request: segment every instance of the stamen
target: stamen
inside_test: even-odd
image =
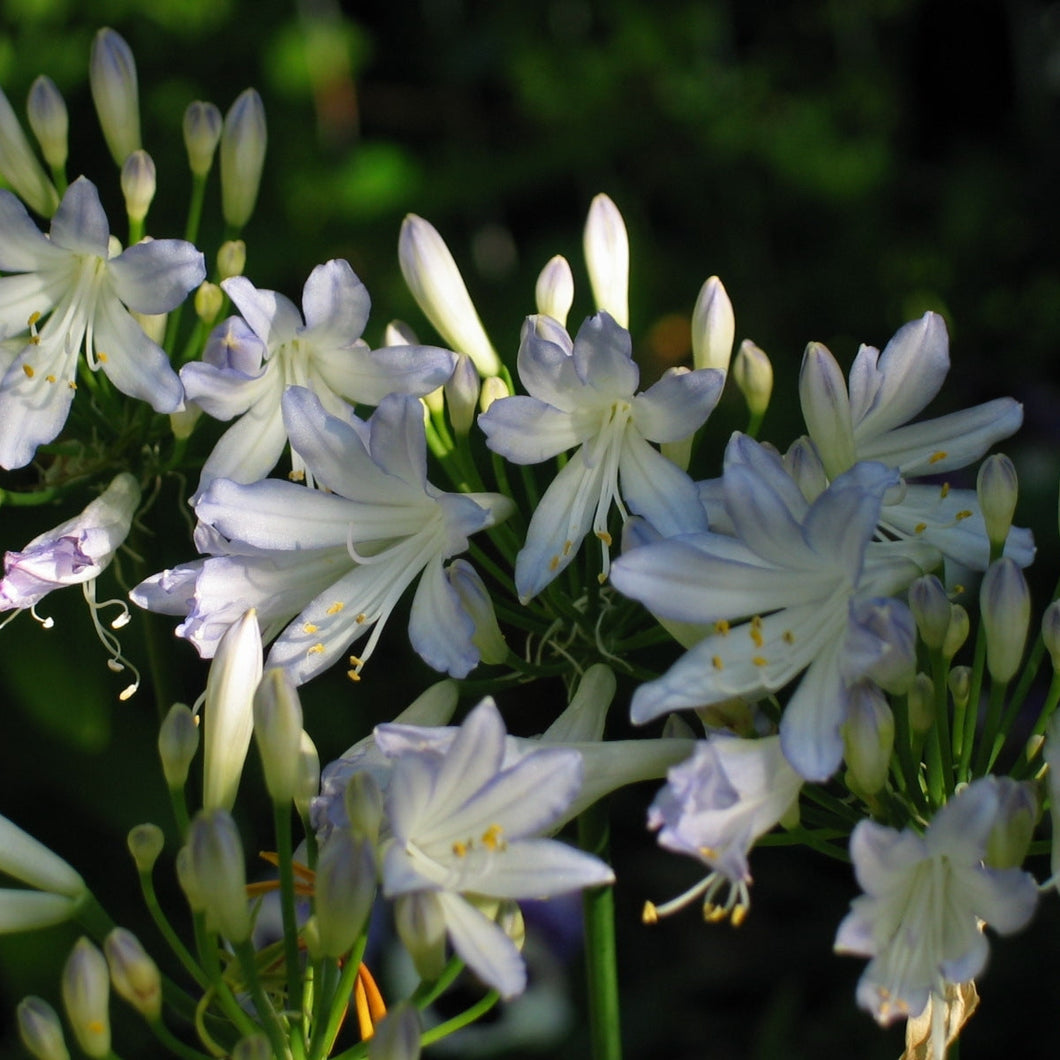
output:
[[[321,642],[317,642],[307,649],[307,655],[322,654],[325,650],[325,645]]]
[[[730,630],[730,623],[726,620],[717,620],[714,624],[714,629],[715,633],[722,636],[726,636]]]
[[[951,487],[949,483],[945,481],[942,485],[940,489],[940,498],[944,499],[948,496]]]
[[[102,625],[99,615],[103,608],[114,606],[120,607],[120,613],[111,624],[111,629],[119,629],[129,621],[129,610],[122,600],[113,599],[97,604],[95,593],[95,578],[83,584],[83,594],[89,607],[90,615],[96,634],[101,643],[111,656],[107,663],[109,669],[116,673],[129,669],[133,677],[132,682],[119,693],[119,701],[125,701],[132,697],[138,689],[141,682],[141,676],[138,669],[122,652],[120,643],[113,633]],[[51,619],[45,627],[49,628]]]
[[[927,528],[927,524],[924,522],[918,522],[914,527],[914,533],[918,535],[923,533]]]
[[[610,547],[613,542],[612,536],[609,532],[599,530],[595,532],[598,539],[603,542],[606,546]]]
[[[303,631],[307,634],[311,635],[317,633],[319,628],[316,624],[309,622],[303,623]]]
[[[929,463],[934,464],[946,458],[948,454],[946,451],[939,450],[932,454],[929,459]]]
[[[782,635],[782,639],[786,644],[791,645],[795,642],[795,638],[793,632],[789,630],[785,630]]]
[[[722,658],[715,654],[712,658],[712,665],[715,670],[720,671],[724,669],[724,664]]]
[[[338,613],[343,610],[345,603],[342,601],[334,601],[326,610],[326,614],[333,615]]]
[[[971,510],[962,510],[957,512],[955,518],[958,522],[971,517],[973,514]]]
[[[354,989],[355,1008],[362,1040],[369,1040],[374,1036],[375,1026],[386,1016],[386,1008],[378,988],[366,965],[362,963],[357,970]]]
[[[35,372],[33,368],[28,364],[23,364],[22,368],[26,376],[31,379],[35,377]]]

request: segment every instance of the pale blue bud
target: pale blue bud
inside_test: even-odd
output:
[[[394,920],[395,928],[420,977],[426,981],[432,981],[438,978],[445,966],[445,946],[446,934],[445,915],[438,897],[434,892],[424,890],[398,896],[394,903]]]
[[[53,169],[63,169],[68,158],[68,112],[62,96],[55,84],[50,78],[41,75],[32,83],[27,102],[27,113],[30,126],[40,146],[44,158]]]
[[[235,100],[224,120],[220,148],[220,162],[223,217],[231,228],[240,229],[248,222],[256,203],[265,157],[267,134],[264,106],[259,95],[253,88],[248,88]]]
[[[1039,804],[1034,784],[1030,782],[1019,782],[1009,777],[998,777],[993,779],[999,793],[997,818],[988,838],[984,862],[989,868],[998,869],[1016,868],[1022,865],[1028,851],[1039,814]]]
[[[137,72],[132,52],[125,40],[112,29],[102,28],[95,36],[90,55],[90,82],[93,99],[106,143],[116,164],[120,167],[131,153],[141,147]]]
[[[945,590],[938,578],[933,575],[925,575],[915,580],[910,586],[908,595],[909,605],[915,619],[921,638],[930,651],[937,651],[942,648],[951,618],[951,605]]]
[[[873,684],[861,682],[850,690],[848,713],[842,732],[847,766],[856,790],[867,795],[873,795],[882,790],[886,782],[894,743],[895,725],[893,715],[884,695]]]
[[[461,606],[470,616],[474,624],[472,642],[479,652],[482,662],[489,664],[500,664],[508,658],[508,647],[498,624],[492,600],[481,578],[469,562],[457,558],[444,570],[449,582],[459,598]]]
[[[1010,681],[1017,671],[1022,657],[1030,620],[1030,598],[1026,580],[1016,563],[1011,559],[1004,557],[991,564],[984,576],[980,591],[980,609],[987,642],[987,667],[993,680],[1003,682]]]
[[[930,730],[934,723],[935,712],[934,695],[934,683],[928,674],[922,672],[917,674],[909,691],[907,700],[910,726],[915,732],[924,733]]]
[[[69,1060],[69,1054],[58,1015],[49,1003],[37,996],[26,996],[17,1006],[16,1013],[21,1040],[28,1051],[38,1060]]]
[[[190,885],[190,891],[185,887],[192,909],[199,903],[206,914],[208,928],[217,932],[236,945],[250,937],[251,923],[247,896],[243,847],[235,824],[228,810],[201,811],[190,824],[186,843],[187,859],[181,881]]]
[[[110,1052],[111,1038],[109,1016],[109,974],[106,960],[100,950],[83,936],[74,946],[64,966],[61,978],[61,992],[68,1019],[82,1051],[93,1059],[106,1057]]]
[[[451,378],[444,385],[444,395],[454,433],[459,437],[467,437],[474,422],[480,389],[480,378],[472,360],[465,353],[459,353]]]
[[[177,703],[172,706],[164,719],[159,731],[158,748],[167,784],[170,790],[182,790],[186,782],[190,766],[199,746],[199,727],[191,710],[184,704]]]
[[[995,554],[1000,554],[1011,527],[1018,496],[1018,480],[1015,468],[1011,460],[1003,454],[993,454],[985,459],[980,468],[977,480],[977,494],[991,548]]]
[[[320,851],[314,883],[314,908],[317,924],[316,957],[340,958],[350,950],[364,929],[375,897],[377,880],[375,856],[372,842],[355,838],[345,829],[334,829]]]
[[[390,1008],[385,1018],[375,1028],[375,1032],[368,1046],[368,1060],[419,1060],[421,1053],[421,1027],[419,1013],[415,1006],[407,1001],[402,1001]]]
[[[768,354],[750,340],[743,340],[733,361],[732,370],[732,377],[745,400],[750,414],[757,417],[763,416],[768,408],[770,402],[774,380],[773,370]]]
[[[285,805],[293,799],[298,782],[299,763],[303,718],[301,705],[298,693],[287,671],[281,668],[270,668],[263,675],[253,700],[254,736],[262,762],[266,785],[274,803]]]
[[[160,827],[152,823],[143,823],[132,828],[129,832],[127,838],[127,845],[136,865],[138,872],[143,873],[151,872],[164,846],[164,835]]]
[[[162,990],[160,971],[154,961],[146,952],[136,936],[125,928],[117,927],[108,934],[104,941],[104,951],[110,971],[111,983],[115,992],[132,1006],[149,1022],[157,1020],[161,1014]]]
[[[128,155],[121,167],[120,181],[128,218],[135,223],[142,222],[146,216],[154,197],[157,185],[155,164],[148,153],[139,148]]]
[[[221,112],[217,106],[210,102],[194,101],[186,108],[183,120],[183,134],[191,172],[197,177],[204,177],[209,173],[221,135],[223,123]]]

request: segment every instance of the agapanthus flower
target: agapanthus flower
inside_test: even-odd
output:
[[[723,482],[725,506],[736,536],[707,532],[659,540],[627,552],[612,566],[612,584],[663,618],[713,629],[660,677],[638,687],[632,700],[632,719],[641,724],[671,710],[709,705],[737,697],[756,699],[778,690],[806,671],[786,704],[780,729],[783,752],[805,779],[824,780],[834,772],[842,757],[841,728],[851,685],[864,677],[881,677],[890,667],[888,643],[907,644],[905,606],[896,601],[882,630],[859,619],[859,602],[896,593],[939,558],[934,550],[920,546],[918,564],[903,550],[870,543],[886,493],[899,484],[898,472],[878,463],[860,463],[840,476],[810,505],[775,453],[737,433],[726,450]],[[887,623],[902,627],[893,638],[887,637]]]
[[[90,370],[101,370],[120,392],[149,403],[157,412],[172,413],[183,401],[183,389],[163,350],[148,337],[129,310],[148,315],[165,313],[176,307],[206,276],[202,255],[187,241],[170,239],[144,241],[113,255],[108,223],[94,185],[82,177],[70,184],[52,220],[48,238],[39,231],[20,202],[8,192],[0,190],[0,270],[11,275],[0,278],[0,339],[7,340],[25,332],[25,345],[0,378],[0,466],[14,469],[30,462],[38,445],[54,440],[65,423],[76,386],[77,362],[83,345]]]
[[[546,315],[530,316],[524,325],[518,359],[519,376],[529,395],[500,398],[478,419],[491,449],[517,464],[537,463],[578,447],[544,494],[531,519],[525,543],[516,559],[515,580],[520,598],[525,601],[542,591],[573,559],[581,542],[591,528],[602,544],[603,576],[608,573],[610,537],[607,520],[613,503],[625,519],[628,512],[645,517],[664,536],[706,529],[706,518],[691,479],[648,442],[675,442],[691,436],[704,422],[716,404],[725,379],[718,370],[671,370],[646,391],[638,392],[639,370],[633,359],[630,334],[603,311],[585,322],[573,341],[560,323]]]
[[[124,472],[115,477],[105,491],[88,504],[82,512],[34,538],[20,551],[9,551],[4,554],[3,576],[0,580],[0,612],[14,612],[7,619],[0,621],[0,628],[21,611],[27,610],[48,628],[53,620],[37,616],[36,607],[49,592],[71,585],[82,585],[97,636],[111,655],[109,667],[117,673],[129,666],[134,674],[134,682],[121,694],[124,699],[134,692],[140,681],[135,669],[123,655],[112,630],[125,624],[129,616],[127,607],[119,601],[96,602],[95,581],[109,565],[128,535],[142,493],[134,475]],[[100,623],[99,610],[114,603],[119,609],[108,630]]]
[[[329,666],[360,637],[370,634],[359,656],[351,656],[349,674],[354,679],[373,650],[390,613],[407,588],[419,579],[410,614],[409,636],[415,650],[434,668],[462,678],[479,662],[474,623],[445,574],[444,561],[468,549],[468,536],[508,516],[512,504],[506,497],[486,493],[454,494],[441,492],[426,480],[426,440],[420,401],[394,394],[385,398],[367,422],[347,410],[343,418],[328,413],[314,392],[291,386],[282,399],[284,426],[319,490],[277,479],[245,484],[217,478],[197,498],[197,544],[212,556],[153,577],[134,589],[133,600],[150,609],[187,616],[177,633],[190,639],[205,658],[211,656],[225,627],[251,607],[257,610],[264,640],[277,635],[265,665],[286,668],[297,685]]]
[[[592,856],[554,840],[539,837],[549,831],[577,793],[582,779],[582,760],[575,751],[542,747],[508,768],[504,766],[506,735],[503,721],[491,700],[485,700],[468,715],[445,752],[407,749],[396,756],[385,798],[385,829],[382,861],[383,893],[389,898],[426,894],[440,911],[453,948],[476,974],[506,998],[522,992],[526,984],[525,966],[516,946],[501,927],[485,910],[507,900],[538,899],[613,882],[611,868]]]
[[[948,338],[943,317],[929,311],[921,319],[902,325],[882,351],[862,344],[846,381],[833,355],[820,343],[811,343],[805,353],[800,378],[800,400],[810,438],[827,477],[832,479],[859,461],[877,461],[898,469],[905,478],[941,475],[970,465],[998,441],[1016,432],[1022,421],[1022,407],[1012,398],[999,398],[966,410],[915,423],[909,423],[938,393],[949,369]],[[989,560],[989,545],[975,492],[942,485],[910,484],[904,493],[888,498],[880,517],[880,529],[891,536],[924,539],[964,567],[984,570]],[[1014,528],[1007,543],[1008,553],[1024,567],[1033,559],[1033,544],[1029,530]]]
[[[681,908],[702,895],[707,919],[720,919],[730,915],[737,924],[749,908],[748,884],[752,881],[747,858],[755,840],[797,812],[797,798],[804,780],[789,766],[776,736],[752,739],[720,734],[696,743],[693,755],[668,771],[666,784],[659,792],[648,811],[648,827],[658,831],[658,843],[666,849],[696,858],[711,868],[711,873],[686,893],[660,907],[650,903],[644,908],[647,922]],[[720,890],[728,888],[724,901],[714,901]]]
[[[859,884],[866,893],[856,899],[837,932],[835,948],[838,952],[872,957],[858,984],[857,999],[882,1025],[922,1012],[932,995],[943,997],[947,984],[960,984],[976,978],[986,963],[990,947],[982,930],[983,923],[1004,935],[1020,930],[1031,919],[1037,903],[1037,888],[1033,877],[1017,868],[991,869],[984,865],[988,840],[1000,813],[999,788],[993,777],[984,777],[966,787],[935,815],[923,836],[908,828],[900,832],[872,821],[860,821],[851,837],[850,850]]]
[[[236,421],[221,438],[203,466],[201,486],[218,477],[248,484],[265,477],[277,463],[287,441],[280,401],[288,386],[304,386],[314,392],[329,413],[338,415],[346,402],[376,405],[390,392],[421,396],[444,384],[452,372],[456,356],[449,351],[426,346],[397,346],[371,350],[360,337],[367,322],[371,302],[367,290],[346,261],[337,258],[314,268],[303,289],[302,314],[283,294],[255,288],[244,276],[233,277],[220,284],[243,316],[230,318],[213,329],[201,361],[183,366],[180,375],[188,397],[217,419]],[[295,477],[305,474],[304,459],[294,450],[292,462]]]

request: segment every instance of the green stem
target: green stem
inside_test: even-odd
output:
[[[145,904],[157,928],[171,950],[177,957],[186,970],[201,988],[206,989],[211,981],[176,933],[165,914],[157,898],[153,883],[153,877],[150,871],[139,872],[141,890]]]
[[[296,1059],[305,1056],[305,1044],[303,1002],[303,986],[298,945],[298,927],[296,919],[290,810],[287,804],[273,803],[281,893],[281,906],[284,935],[284,948],[288,997],[288,1019],[292,1026],[289,1036],[293,1054]]]
[[[585,889],[583,896],[585,955],[589,1000],[590,1031],[593,1060],[621,1060],[622,1054],[614,914],[613,888],[605,886]],[[599,802],[579,817],[579,840],[583,849],[606,861],[609,850],[609,825],[606,802]]]
[[[421,1046],[425,1047],[430,1045],[474,1022],[495,1006],[501,996],[495,991],[490,991],[478,1002],[459,1015],[438,1025],[425,1033],[421,1037]]]
[[[977,776],[985,774],[990,753],[999,732],[1002,710],[1008,683],[992,681],[991,685],[986,719],[978,748],[975,757],[974,772]]]
[[[364,935],[348,956],[337,986],[332,996],[326,1028],[321,1039],[313,1050],[313,1060],[317,1060],[329,1054],[339,1033],[354,986],[366,943]]]
[[[235,946],[246,985],[249,990],[253,1004],[271,1044],[276,1060],[287,1060],[287,1048],[284,1034],[278,1015],[266,996],[258,971],[254,948],[248,939]]]
[[[957,783],[970,781],[971,764],[986,658],[986,641],[984,625],[980,622],[978,628],[969,694],[968,707],[965,721],[960,760],[957,772]]]
[[[211,1056],[183,1043],[166,1027],[160,1018],[148,1021],[148,1025],[155,1036],[170,1053],[186,1060],[215,1060]]]

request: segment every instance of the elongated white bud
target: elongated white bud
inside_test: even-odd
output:
[[[691,335],[694,368],[713,368],[728,372],[735,335],[735,320],[732,304],[720,279],[713,275],[704,284],[700,291],[693,311]]]
[[[69,1055],[59,1017],[52,1006],[42,998],[34,996],[26,996],[17,1006],[16,1013],[20,1036],[25,1048],[38,1060],[69,1060]]]
[[[83,936],[74,946],[65,964],[61,978],[61,992],[67,1016],[81,1049],[91,1058],[103,1058],[109,1054],[111,1041],[109,1014],[109,975],[106,961],[101,951]]]
[[[40,164],[7,97],[0,90],[0,173],[15,192],[30,208],[42,217],[52,217],[58,205],[59,197],[55,188]]]
[[[90,81],[92,96],[105,140],[115,163],[121,168],[129,154],[141,147],[137,70],[132,52],[125,40],[112,29],[103,28],[95,35],[90,56]]]
[[[38,142],[46,162],[54,169],[62,169],[67,161],[68,151],[68,112],[62,96],[55,84],[50,78],[41,75],[32,83],[27,102],[27,112],[29,123]]]
[[[374,850],[370,841],[356,840],[344,829],[334,829],[321,850],[314,883],[314,907],[317,923],[317,957],[339,958],[349,951],[364,929],[376,892],[376,870]]]
[[[239,230],[248,222],[256,204],[264,163],[267,141],[267,131],[264,107],[258,92],[248,87],[233,103],[224,120],[220,146],[220,163],[222,198],[222,212],[227,225]]]
[[[210,171],[221,135],[223,124],[222,116],[218,107],[211,102],[195,101],[188,105],[183,118],[183,134],[191,172],[196,176],[205,177]]]
[[[993,680],[1006,683],[1016,675],[1022,657],[1030,620],[1030,598],[1026,580],[1014,560],[1003,557],[988,568],[980,589],[981,616],[986,635],[987,649],[987,667]]]
[[[774,380],[773,369],[768,355],[759,347],[749,340],[744,340],[739,347],[732,366],[732,377],[744,398],[751,416],[760,417],[764,415],[770,403]]]
[[[40,842],[6,818],[0,816],[0,871],[38,890],[79,900],[88,892],[83,878],[68,863]]]
[[[1003,454],[993,454],[983,461],[977,479],[977,494],[991,548],[998,555],[1003,547],[1012,523],[1018,496],[1018,480],[1015,468],[1011,460]]]
[[[480,389],[480,378],[477,370],[468,355],[460,353],[451,377],[444,385],[444,395],[454,433],[459,437],[467,437],[474,423]]]
[[[823,344],[811,342],[806,349],[799,378],[799,396],[809,435],[816,445],[825,469],[830,478],[835,478],[853,465],[856,459],[852,420],[846,383],[841,370],[830,351]]]
[[[293,799],[298,785],[299,763],[303,718],[301,705],[297,690],[286,671],[280,668],[271,668],[264,673],[253,699],[254,735],[261,758],[267,787],[273,802],[285,805]]]
[[[162,1003],[162,989],[160,972],[153,959],[147,954],[139,940],[130,930],[119,927],[112,930],[104,940],[104,950],[114,991],[150,1022],[159,1019]]]
[[[562,255],[555,255],[544,267],[538,277],[535,288],[535,300],[538,313],[545,314],[553,318],[562,326],[566,326],[567,317],[573,304],[574,296],[574,281],[570,265]]]
[[[167,785],[170,790],[182,790],[186,782],[191,763],[198,749],[200,737],[199,727],[191,710],[184,704],[177,703],[172,706],[160,728],[158,743],[159,752]]]
[[[130,153],[121,167],[120,181],[129,219],[134,222],[142,222],[146,216],[154,197],[157,185],[155,164],[146,151],[139,149]]]
[[[596,308],[610,314],[621,327],[628,328],[629,323],[628,300],[629,257],[628,234],[622,217],[615,203],[606,194],[599,194],[592,200],[583,236],[583,248]]]

